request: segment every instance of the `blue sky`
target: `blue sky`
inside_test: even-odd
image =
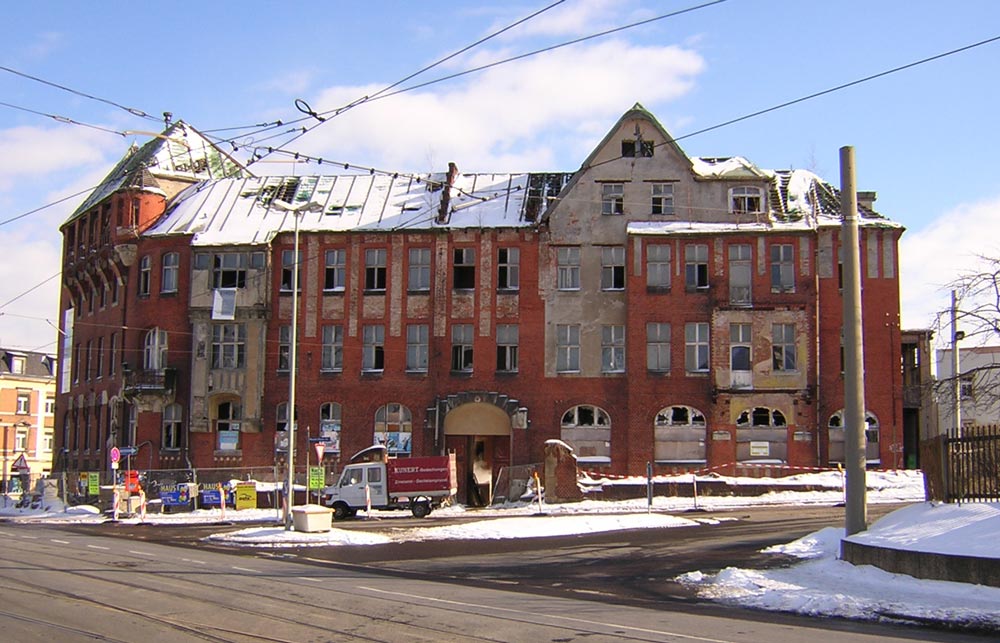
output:
[[[465,172],[575,170],[621,114],[638,101],[655,114],[690,156],[744,156],[765,169],[805,168],[839,184],[838,149],[855,146],[859,189],[878,191],[877,210],[906,226],[901,252],[904,327],[927,327],[949,297],[940,287],[971,266],[975,255],[1000,255],[1000,185],[997,174],[1000,41],[992,43],[703,134],[685,135],[773,106],[1000,35],[1000,3],[988,0],[945,3],[920,0],[732,0],[359,106],[317,127],[288,148],[316,156],[400,171],[443,171],[452,160]],[[145,142],[147,135],[110,133],[33,114],[32,110],[120,132],[160,131],[164,110],[204,131],[300,117],[293,103],[299,97],[321,112],[373,93],[549,4],[550,0],[511,2],[262,2],[90,3],[41,1],[5,7],[5,36],[0,42],[0,66],[148,113],[155,121],[0,69],[0,130],[0,278],[0,347],[55,351],[61,242],[57,229],[85,195],[22,217],[30,211],[99,183],[132,141]],[[424,81],[696,5],[699,1],[567,0],[562,4],[407,83]],[[290,164],[253,165],[256,173],[290,173]],[[318,173],[312,165],[294,168],[297,173]]]

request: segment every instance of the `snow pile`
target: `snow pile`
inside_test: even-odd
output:
[[[680,576],[678,581],[696,588],[700,596],[729,604],[758,609],[868,620],[956,623],[969,627],[1000,631],[1000,588],[949,582],[917,579],[906,575],[889,573],[870,566],[856,566],[838,559],[843,529],[827,528],[786,545],[769,548],[764,552],[794,556],[805,560],[791,567],[765,570],[726,568],[715,574],[693,571]],[[922,503],[890,513],[866,531],[851,537],[852,541],[916,550],[1000,558],[996,543],[1000,537],[1000,504],[948,505]]]

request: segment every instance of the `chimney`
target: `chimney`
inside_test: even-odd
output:
[[[856,197],[859,206],[871,211],[873,211],[873,205],[877,198],[877,191],[858,191]]]
[[[439,211],[436,222],[440,224],[446,223],[448,219],[451,195],[451,189],[454,185],[458,172],[457,165],[453,162],[449,162],[448,170],[445,185],[443,186]]]

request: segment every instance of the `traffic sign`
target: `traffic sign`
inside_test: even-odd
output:
[[[118,448],[121,456],[133,456],[137,454],[138,449],[134,446],[123,446]]]
[[[112,447],[110,451],[110,458],[112,463],[115,464],[119,462],[121,458],[121,453],[118,447]]]
[[[13,463],[11,467],[11,472],[24,473],[30,473],[30,468],[27,462],[24,454],[22,453]]]

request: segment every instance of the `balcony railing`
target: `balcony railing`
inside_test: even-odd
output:
[[[124,370],[124,382],[126,391],[131,394],[148,394],[153,395],[170,393],[175,390],[177,378],[177,370],[173,368],[138,370]]]

